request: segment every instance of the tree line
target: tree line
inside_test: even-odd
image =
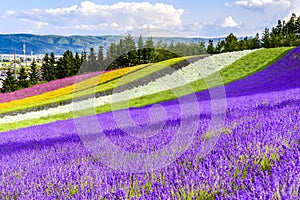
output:
[[[207,52],[211,54],[243,50],[250,49],[263,48],[261,47],[268,48],[298,46],[300,45],[300,15],[298,18],[294,12],[288,21],[282,20],[278,20],[277,25],[271,29],[266,27],[262,34],[262,38],[260,39],[259,33],[256,33],[255,37],[251,38],[247,37],[239,40],[235,35],[231,33],[223,40],[220,40],[215,46],[212,40],[209,40],[209,43],[207,47]]]
[[[61,57],[57,59],[53,52],[49,55],[47,52],[43,58],[42,65],[39,70],[34,59],[30,65],[30,69],[26,71],[24,66],[21,67],[16,77],[10,68],[8,71],[6,79],[2,83],[2,87],[1,92],[12,92],[16,90],[32,86],[41,82],[48,82],[54,80],[72,76],[79,74],[93,72],[97,71],[110,70],[143,64],[159,62],[165,60],[181,56],[194,55],[205,53],[205,44],[203,41],[199,42],[188,42],[168,43],[161,40],[155,43],[152,37],[147,38],[146,41],[141,35],[136,43],[134,39],[131,35],[127,35],[124,39],[120,39],[119,42],[114,42],[109,45],[104,53],[104,46],[99,46],[97,53],[94,48],[90,48],[89,55],[85,50],[80,54],[76,52],[75,54],[69,50],[65,51]]]

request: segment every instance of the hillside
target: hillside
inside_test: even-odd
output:
[[[300,169],[299,139],[300,103],[300,47],[259,49],[226,53],[198,58],[185,58],[188,62],[182,62],[183,57],[157,63],[131,67],[107,72],[90,74],[47,83],[1,96],[0,109],[0,157],[2,184],[0,184],[0,199],[25,199],[29,196],[34,199],[53,199],[60,197],[67,199],[263,199],[299,199]],[[71,91],[73,98],[69,105],[64,103]],[[47,104],[52,100],[55,104]]]

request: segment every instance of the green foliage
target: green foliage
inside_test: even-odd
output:
[[[19,88],[26,88],[30,86],[29,80],[28,79],[28,75],[25,70],[24,66],[22,66],[20,70],[18,80],[18,84]]]
[[[104,57],[103,46],[100,45],[98,49],[98,53],[97,57],[98,67],[100,71],[104,71],[106,67],[105,62],[103,61],[105,61]]]
[[[17,84],[17,80],[14,75],[11,71],[10,69],[8,70],[6,75],[7,75],[5,80],[2,83],[3,86],[2,87],[1,92],[3,93],[8,92],[12,92],[17,90],[18,88]]]
[[[30,66],[30,77],[29,75],[30,79],[30,82],[32,85],[36,85],[38,83],[39,79],[39,75],[35,59],[34,58]]]
[[[269,171],[271,168],[271,164],[272,164],[270,160],[268,158],[264,157],[261,161],[260,164],[262,171]]]
[[[279,20],[277,26],[270,29],[266,27],[262,34],[261,40],[258,33],[257,33],[254,38],[250,38],[246,37],[242,40],[238,40],[236,36],[235,37],[231,32],[224,40],[220,40],[214,48],[213,41],[209,41],[207,48],[207,52],[211,54],[215,53],[219,53],[235,51],[250,49],[256,49],[262,47],[268,48],[283,47],[300,46],[300,16],[297,18],[295,14],[292,14],[291,19],[287,22]]]
[[[261,42],[259,38],[259,34],[257,33],[255,37],[250,39],[251,38],[245,37],[244,39],[240,40],[232,33],[231,33],[224,39],[226,40],[220,40],[217,44],[215,48],[212,40],[210,40],[207,48],[207,52],[211,54],[218,53],[228,52],[244,50],[251,49],[256,49],[261,47]]]
[[[207,49],[207,53],[211,54],[215,53],[215,48],[214,47],[213,40],[209,40],[209,43]]]
[[[87,59],[88,64],[87,68],[87,72],[94,72],[98,70],[98,64],[95,51],[94,52],[94,48],[90,48],[90,52]]]
[[[238,40],[236,36],[235,37],[232,33],[228,35],[225,39],[225,44],[224,48],[225,52],[230,52],[239,50],[238,47]]]
[[[263,35],[262,41],[263,43],[263,47],[267,48],[278,47],[282,47],[287,46],[285,47],[294,46],[299,46],[300,44],[300,16],[298,17],[293,13],[288,22],[283,21],[279,20],[278,21],[277,25],[271,29],[265,28]]]
[[[47,81],[55,80],[56,78],[56,59],[54,54],[53,51],[50,55],[48,67],[47,71],[48,73],[46,78],[44,79]]]
[[[48,69],[49,71],[49,57],[48,53],[46,53],[43,59],[43,62],[41,68],[42,76],[42,80],[48,80],[48,76],[49,72]]]
[[[56,62],[54,53],[53,52],[50,54],[50,58],[49,55],[46,53],[43,59],[43,63],[41,67],[41,70],[42,80],[48,81],[48,82],[55,79],[56,75],[55,68]]]

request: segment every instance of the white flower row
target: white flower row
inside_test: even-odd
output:
[[[215,55],[202,59],[170,74],[157,79],[149,84],[141,86],[125,91],[121,93],[114,94],[113,98],[113,102],[123,101],[126,100],[160,92],[164,90],[173,89],[187,84],[197,80],[205,77],[215,72],[219,71],[223,68],[231,64],[242,57],[256,50],[246,50],[244,51],[232,52]]]
[[[14,116],[5,116],[2,118],[0,118],[0,124],[17,122],[25,120],[38,119],[42,117],[46,117],[85,109],[90,108],[101,106],[106,104],[119,102],[122,101],[128,101],[131,99],[141,97],[145,95],[153,94],[159,92],[169,89],[172,89],[200,79],[220,70],[225,67],[231,64],[242,57],[256,50],[246,50],[244,51],[233,52],[214,55],[200,60],[170,74],[157,79],[154,81],[142,86],[137,87],[118,93],[97,98],[93,98],[85,100],[78,102],[74,102],[70,104],[49,109],[32,112],[21,114]]]

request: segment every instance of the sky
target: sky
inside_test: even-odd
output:
[[[94,35],[98,36],[107,35],[124,35],[129,33],[134,35],[171,36],[200,37],[216,37],[225,36],[232,32],[238,36],[253,36],[257,33],[261,34],[265,27],[272,27],[276,25],[278,19],[289,19],[293,12],[300,17],[300,0],[147,0],[127,0],[123,1],[109,0],[42,0],[2,0],[0,8],[0,34],[8,34],[23,33],[43,35],[55,34],[56,35]]]

